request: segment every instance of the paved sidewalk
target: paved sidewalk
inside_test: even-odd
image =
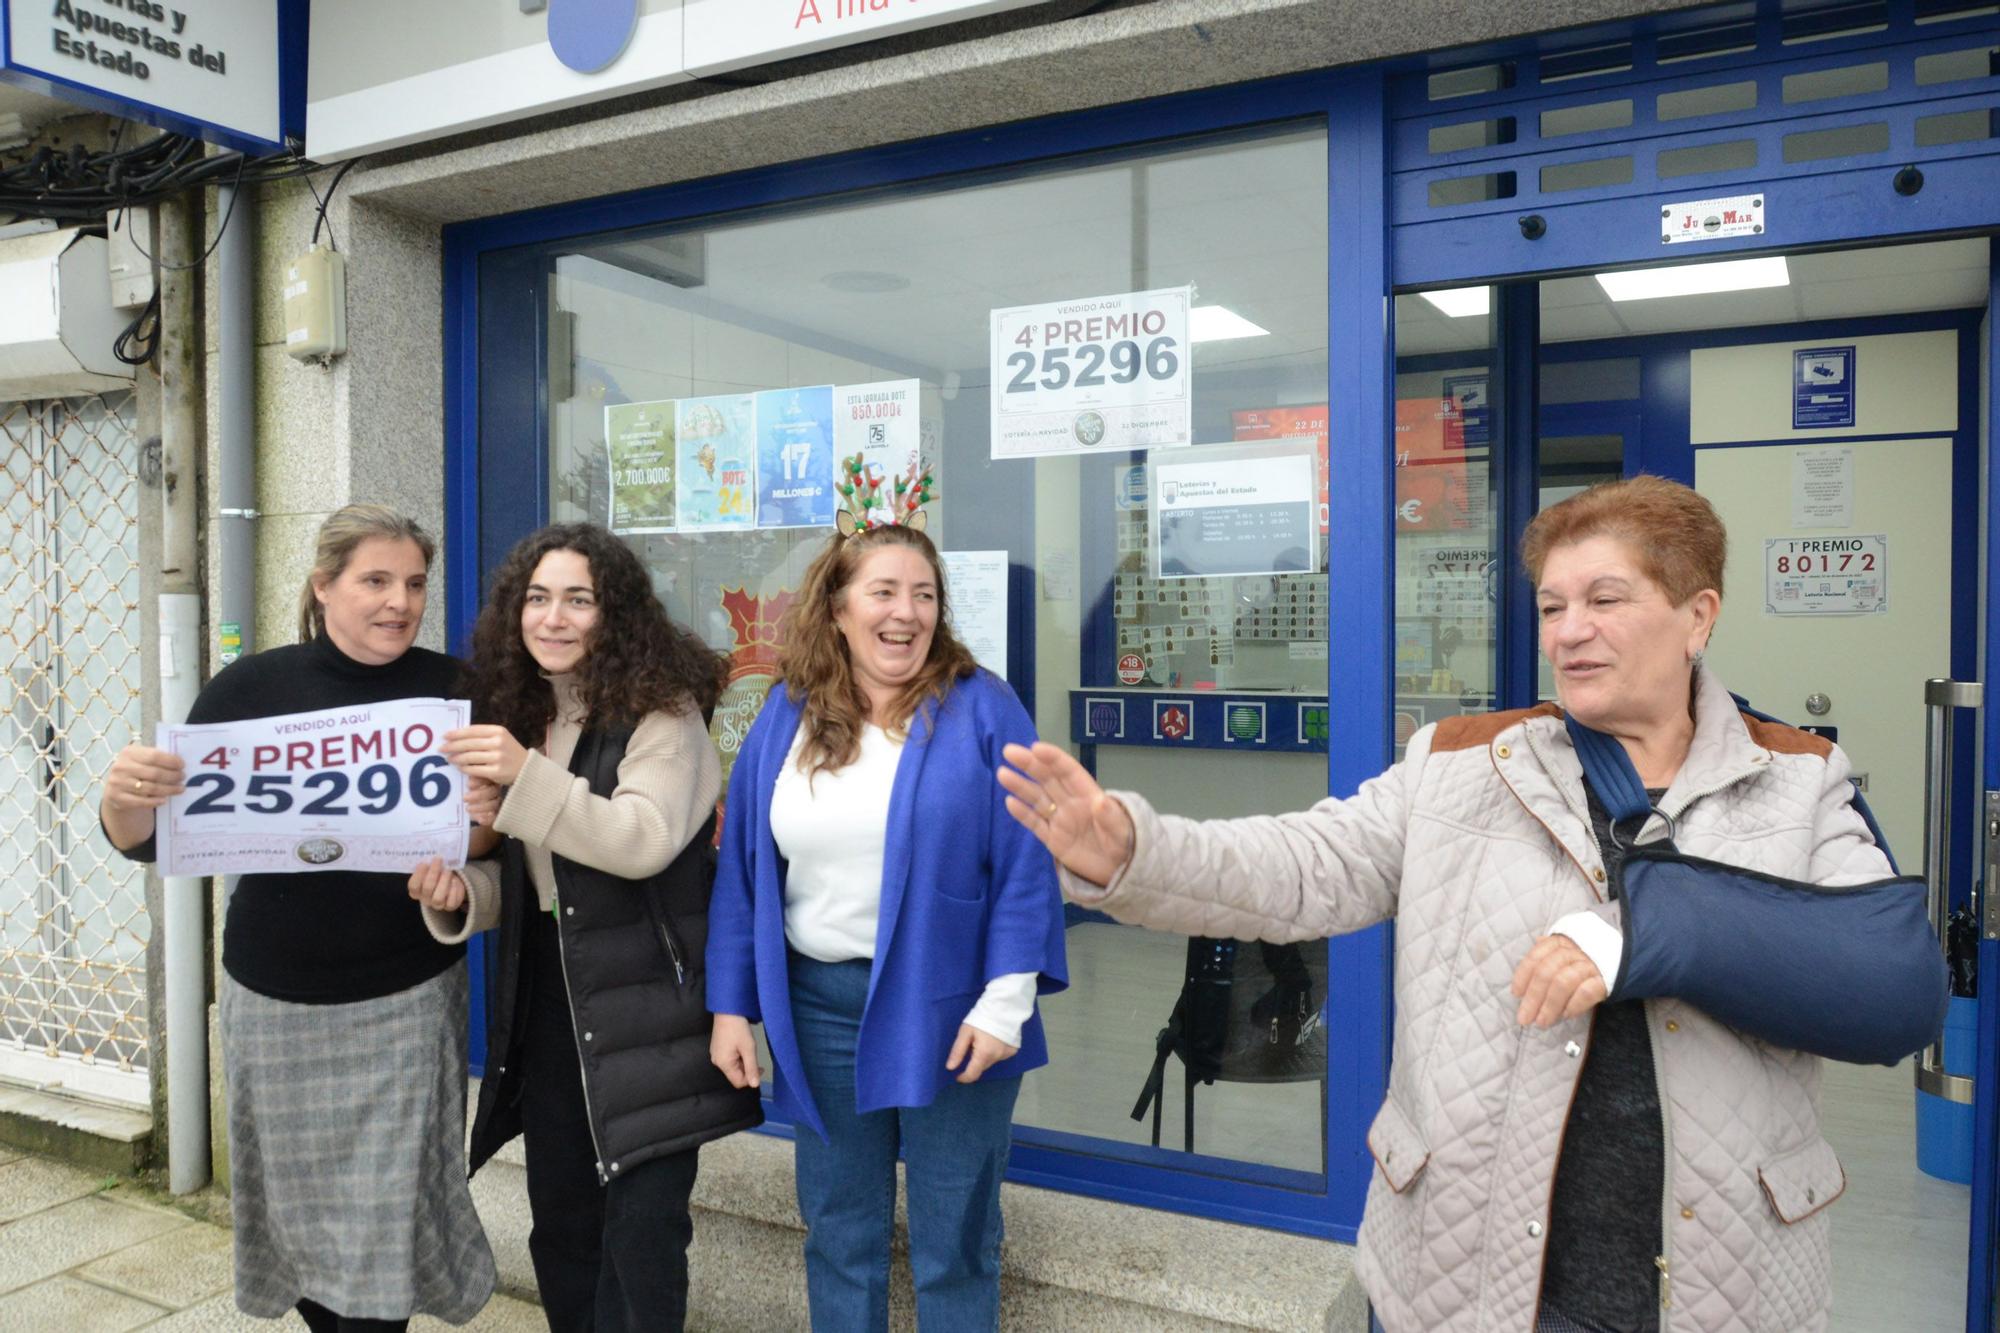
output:
[[[168,1206],[131,1184],[0,1146],[0,1329],[10,1333],[117,1333],[138,1328],[165,1333],[231,1331],[250,1333],[305,1329],[295,1314],[280,1322],[252,1319],[236,1311],[233,1300],[229,1229]],[[538,1306],[498,1294],[467,1329],[507,1333],[531,1333],[546,1328]],[[420,1317],[411,1329],[438,1333],[452,1326]]]

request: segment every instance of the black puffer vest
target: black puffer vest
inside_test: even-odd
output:
[[[629,881],[555,855],[557,925],[600,1178],[609,1181],[643,1163],[762,1123],[763,1114],[758,1091],[733,1089],[709,1060],[710,1016],[705,1006],[703,964],[714,861],[712,816],[675,860],[650,879]],[[488,970],[487,1059],[470,1146],[470,1168],[475,1171],[521,1129],[522,1072],[515,1060],[527,1015],[522,985],[523,924],[540,908],[528,874],[524,845],[511,837],[504,842],[499,941]],[[586,730],[578,740],[569,771],[586,779],[594,795],[611,796],[632,728]]]

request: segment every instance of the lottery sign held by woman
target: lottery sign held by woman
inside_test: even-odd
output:
[[[158,748],[178,755],[186,765],[185,791],[169,801],[157,826],[162,874],[197,876],[339,869],[402,873],[435,856],[454,867],[464,864],[468,830],[461,776],[437,749],[443,734],[470,722],[465,701],[412,697],[354,708],[339,708],[220,724],[159,726]]]

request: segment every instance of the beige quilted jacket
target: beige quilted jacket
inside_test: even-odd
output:
[[[1329,799],[1302,813],[1205,823],[1158,814],[1138,795],[1119,792],[1138,830],[1134,860],[1105,890],[1065,876],[1070,896],[1124,921],[1192,935],[1306,941],[1396,919],[1394,1048],[1388,1095],[1366,1138],[1376,1163],[1359,1240],[1358,1269],[1387,1333],[1532,1333],[1536,1319],[1553,1174],[1573,1093],[1593,1028],[1589,1015],[1543,1031],[1517,1025],[1510,977],[1536,937],[1561,915],[1589,907],[1617,921],[1587,814],[1581,766],[1555,707],[1450,720],[1417,733],[1403,761],[1345,801]],[[1844,1171],[1819,1131],[1819,1059],[1748,1038],[1674,999],[1646,1001],[1667,1131],[1660,1319],[1664,1333],[1794,1333],[1826,1327],[1831,1291],[1827,1208],[1845,1189]],[[1696,735],[1686,763],[1661,802],[1683,853],[1824,885],[1883,879],[1891,868],[1852,806],[1846,756],[1819,738],[1742,716],[1726,691],[1705,669],[1697,675]],[[1639,841],[1664,835],[1655,816]]]

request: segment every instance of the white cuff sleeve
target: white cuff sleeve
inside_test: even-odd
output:
[[[1000,975],[988,982],[982,995],[963,1021],[1009,1046],[1020,1047],[1023,1027],[1033,1012],[1037,990],[1038,974],[1033,972]]]
[[[1548,933],[1565,936],[1574,942],[1597,967],[1608,991],[1616,982],[1624,944],[1621,930],[1595,913],[1588,910],[1573,912],[1560,918],[1552,924]]]

